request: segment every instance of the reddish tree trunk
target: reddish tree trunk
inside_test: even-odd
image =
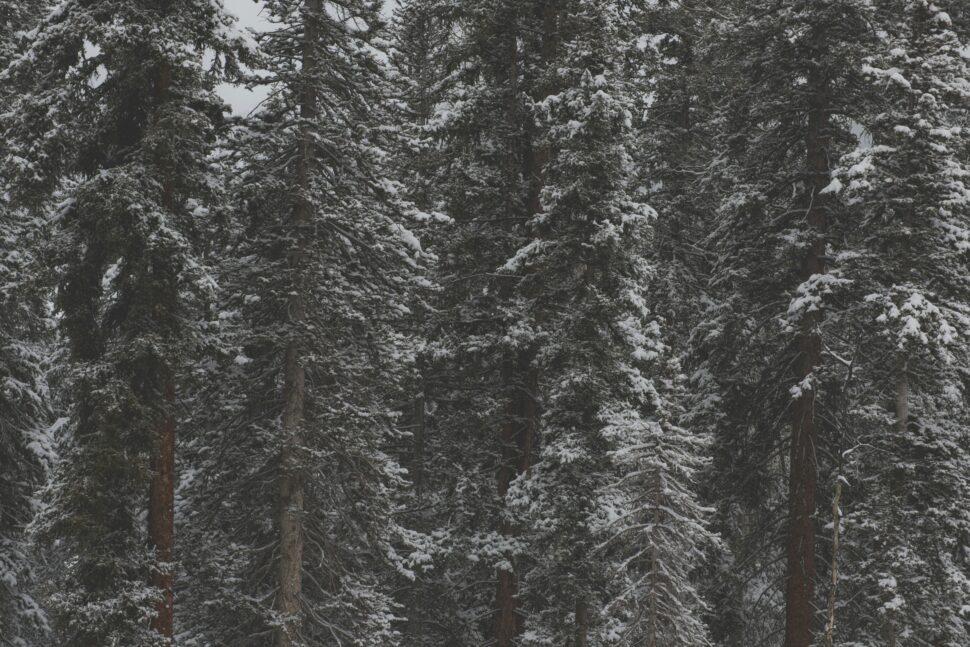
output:
[[[818,434],[815,406],[815,386],[804,390],[795,404],[790,453],[789,530],[787,545],[786,624],[785,647],[812,647],[813,641],[815,608],[816,542],[815,518],[817,489],[817,472],[816,453]],[[814,90],[811,100],[806,138],[808,178],[806,220],[812,239],[802,263],[801,279],[807,282],[813,275],[825,273],[825,229],[827,225],[827,215],[824,197],[820,192],[829,184],[830,172],[826,147],[829,126],[828,95],[826,85],[813,74],[809,84]],[[813,312],[805,315],[796,345],[798,356],[796,377],[799,383],[812,378],[822,362],[822,342],[819,331],[821,313]]]

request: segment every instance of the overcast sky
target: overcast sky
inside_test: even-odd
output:
[[[267,92],[265,88],[261,88],[255,91],[250,91],[244,88],[227,84],[219,86],[219,92],[228,103],[232,106],[234,114],[246,115],[265,98]],[[259,30],[265,29],[268,24],[261,15],[262,3],[257,0],[223,0],[227,11],[238,18],[240,27]],[[389,12],[394,0],[386,0],[386,11]]]

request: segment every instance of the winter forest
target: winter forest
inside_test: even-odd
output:
[[[0,647],[970,647],[970,3],[965,0],[398,0],[0,0]],[[232,92],[256,97],[243,111],[229,104]],[[261,20],[259,29],[235,19],[240,7]]]

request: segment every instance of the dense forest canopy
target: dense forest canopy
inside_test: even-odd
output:
[[[970,5],[964,0],[415,0],[262,0],[257,31],[240,24],[222,0],[0,0],[0,647],[968,647],[970,638]],[[226,105],[227,91],[259,97],[250,112]]]

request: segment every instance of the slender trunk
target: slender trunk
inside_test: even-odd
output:
[[[824,643],[825,647],[833,647],[836,622],[836,606],[839,577],[838,564],[838,555],[840,547],[841,519],[841,512],[840,505],[843,485],[841,472],[836,481],[835,492],[832,503],[832,521],[833,525],[832,542],[832,551],[830,569],[831,578],[827,609],[827,619]]]
[[[172,567],[174,560],[174,511],[176,423],[171,411],[174,407],[175,390],[173,381],[169,377],[163,387],[166,410],[159,423],[153,461],[153,477],[150,485],[148,525],[150,542],[155,550],[156,566],[152,582],[153,586],[161,591],[161,598],[157,604],[151,623],[151,629],[163,636],[166,642],[171,643],[174,629],[174,604]]]
[[[512,480],[529,469],[531,465],[533,440],[537,418],[537,410],[534,396],[537,385],[537,373],[531,366],[531,353],[522,352],[517,362],[507,362],[502,374],[506,384],[514,384],[518,376],[526,375],[526,383],[516,388],[507,406],[505,423],[502,428],[502,459],[497,478],[499,499],[505,499]],[[522,623],[516,611],[517,601],[517,583],[513,564],[497,570],[496,609],[495,635],[497,647],[511,647],[515,638],[522,630]],[[500,525],[500,532],[504,535],[511,535],[515,531],[504,518]]]
[[[533,366],[533,352],[522,352],[515,366],[508,362],[503,370],[503,384],[510,385],[524,379],[524,388],[519,388],[509,401],[501,434],[503,454],[497,477],[499,498],[504,500],[512,479],[530,469],[538,423],[538,409],[536,403],[538,392],[538,372]],[[517,612],[517,582],[513,564],[497,569],[495,636],[495,647],[511,647],[516,636],[524,630],[524,620]],[[529,138],[526,139],[523,167],[523,176],[529,184],[528,189],[527,210],[530,217],[541,211],[541,192],[544,181],[544,168],[548,159],[548,151],[534,149]],[[543,30],[542,56],[547,63],[553,60],[555,53],[555,39],[558,10],[555,2],[546,2],[543,7]],[[517,91],[519,81],[518,40],[513,30],[509,45],[510,64],[509,73],[512,89],[510,110],[513,115],[519,112]],[[507,536],[514,531],[504,519],[499,531]],[[533,132],[530,125],[526,132]]]
[[[284,393],[285,402],[283,417],[284,446],[281,457],[282,474],[279,485],[280,509],[280,577],[278,601],[278,609],[284,620],[278,631],[277,646],[284,647],[299,644],[303,624],[301,607],[304,537],[303,523],[304,513],[304,493],[303,458],[300,445],[305,399],[305,370],[301,363],[300,351],[297,342],[290,342],[286,351]]]
[[[894,621],[890,617],[884,626],[884,633],[887,647],[896,647],[897,644],[896,629]]]
[[[420,382],[418,393],[413,403],[414,411],[414,444],[412,465],[414,490],[417,497],[422,497],[424,490],[425,461],[427,424],[426,399],[426,387],[424,381],[424,362],[419,359],[417,368]]]
[[[576,647],[588,647],[589,619],[589,609],[587,600],[581,597],[576,600],[575,621],[576,626],[575,635],[575,643]]]
[[[155,550],[156,565],[151,584],[161,592],[150,627],[167,643],[172,644],[174,633],[174,582],[173,569],[175,554],[174,510],[176,421],[174,416],[175,392],[174,376],[165,368],[160,380],[164,410],[159,418],[152,460],[152,478],[149,488],[148,534],[150,544]],[[156,109],[164,103],[172,82],[172,66],[164,62],[158,69],[155,87]],[[161,183],[162,187],[161,206],[169,213],[175,208],[175,194],[172,170],[163,163]],[[177,290],[177,286],[173,284],[170,289]]]
[[[895,411],[896,415],[897,432],[901,438],[907,433],[909,421],[909,411],[910,389],[908,374],[908,362],[905,357],[901,357],[898,361],[896,375]]]
[[[426,405],[427,389],[425,379],[425,371],[423,358],[419,358],[417,365],[419,384],[418,392],[413,402],[414,416],[414,435],[413,458],[411,467],[414,491],[416,501],[420,502],[424,494],[424,472],[427,416],[426,411]],[[409,635],[416,640],[422,640],[424,632],[424,626],[422,613],[424,603],[421,586],[413,586],[408,612]],[[422,319],[419,314],[419,325]]]
[[[815,388],[805,388],[795,404],[791,442],[789,498],[789,529],[787,541],[786,630],[785,647],[811,647],[813,643],[815,582],[816,567],[815,554],[816,531],[815,522],[817,479],[816,451],[818,434],[815,406]],[[829,182],[830,172],[826,147],[829,127],[828,91],[824,82],[813,72],[809,87],[814,88],[811,98],[806,139],[807,169],[806,221],[812,238],[802,263],[801,280],[807,282],[812,276],[825,273],[825,229],[827,225],[826,206],[821,191]],[[796,380],[801,384],[812,379],[822,360],[822,342],[819,332],[822,317],[819,312],[805,314],[796,345],[798,355]]]
[[[319,21],[322,15],[322,0],[307,0],[303,15],[303,38],[300,141],[296,167],[296,189],[299,193],[293,210],[290,229],[294,240],[288,259],[291,287],[287,313],[291,334],[285,352],[283,397],[284,403],[282,422],[283,446],[281,453],[281,476],[279,485],[280,547],[278,609],[283,619],[277,633],[276,647],[290,647],[301,644],[304,621],[302,609],[305,499],[305,484],[302,427],[304,422],[306,394],[306,376],[303,361],[302,326],[307,316],[302,284],[306,257],[306,230],[312,218],[312,205],[309,197],[311,176],[315,153],[312,122],[317,113],[316,74],[318,70],[317,48]]]
[[[654,542],[650,550],[650,572],[651,584],[649,596],[649,635],[646,647],[659,647],[658,642],[659,611],[660,571],[661,567],[657,547]],[[663,484],[660,472],[657,471],[654,481],[654,505],[655,523],[657,527],[663,527],[664,519],[662,494],[663,490]]]

